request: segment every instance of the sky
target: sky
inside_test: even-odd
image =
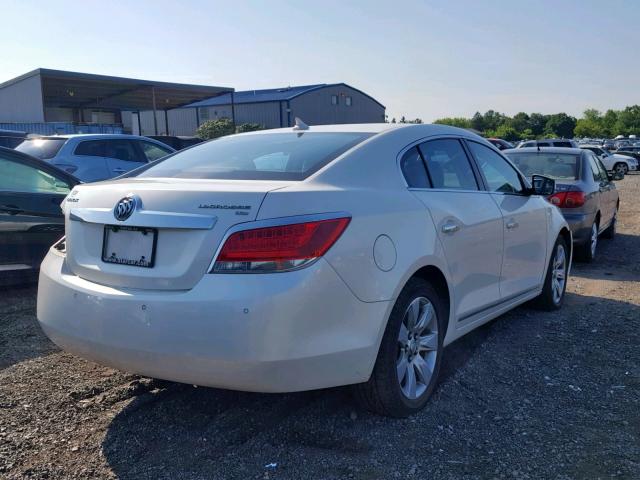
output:
[[[640,0],[592,0],[430,1],[265,0],[261,1],[142,0],[72,1],[0,0],[0,46],[0,83],[39,67],[164,81],[223,86],[244,90],[321,83],[345,82],[369,94],[386,106],[389,118],[420,118],[427,122],[443,117],[466,116],[492,109],[511,115],[520,111],[550,113],[563,111],[578,117],[586,108],[617,109],[640,103]]]

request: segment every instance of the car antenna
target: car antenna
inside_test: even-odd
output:
[[[298,117],[295,117],[295,125],[293,128],[293,130],[308,130],[309,128],[309,126],[305,123]]]

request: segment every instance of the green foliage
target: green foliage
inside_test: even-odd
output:
[[[579,137],[604,138],[612,138],[620,134],[627,136],[633,134],[640,136],[640,105],[633,105],[619,111],[609,109],[603,114],[595,109],[586,109],[581,118],[577,119],[565,113],[560,113],[545,115],[538,113],[531,113],[519,112],[511,118],[492,109],[483,114],[476,112],[471,118],[453,117],[439,119],[432,123],[450,125],[458,127],[474,129],[486,136],[493,136],[510,140],[556,137],[568,138]]]
[[[217,138],[234,133],[234,126],[232,121],[227,118],[223,118],[216,120],[210,120],[203,123],[199,126],[196,132],[197,136],[206,140]]]
[[[241,124],[236,127],[236,133],[240,133],[256,131],[265,129],[265,126],[261,124],[255,123],[243,123],[245,124]]]

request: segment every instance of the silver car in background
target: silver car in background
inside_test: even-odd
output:
[[[590,150],[577,148],[552,148],[524,148],[502,151],[517,166],[524,175],[530,178],[535,173],[553,178],[556,182],[556,189],[554,194],[548,197],[548,201],[560,209],[572,231],[576,258],[590,263],[595,257],[599,235],[612,239],[615,234],[616,222],[619,205],[619,196],[613,180],[614,176],[606,170],[599,158]]]

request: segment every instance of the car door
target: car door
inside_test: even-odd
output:
[[[492,198],[500,209],[503,219],[504,252],[502,262],[500,287],[501,297],[504,300],[538,289],[542,285],[546,264],[547,253],[548,221],[553,207],[542,197],[527,194],[521,175],[507,159],[486,145],[467,139],[467,144],[483,177]]]
[[[50,246],[64,235],[64,219],[60,205],[75,183],[62,174],[58,175],[50,168],[38,167],[36,163],[23,159],[19,156],[1,152],[0,157],[0,272],[37,269]]]
[[[105,142],[102,140],[82,140],[76,145],[71,156],[63,156],[55,160],[54,164],[60,168],[71,173],[84,182],[92,182],[106,179],[111,177],[111,173],[105,157]],[[70,170],[68,166],[72,167]]]
[[[454,292],[453,299],[454,314],[459,321],[463,322],[477,312],[500,300],[499,284],[502,255],[502,215],[488,193],[481,190],[479,182],[461,142],[456,138],[442,138],[425,142],[407,151],[402,158],[402,169],[410,189],[422,202],[430,215],[443,248],[449,269]]]
[[[142,151],[137,148],[134,141],[127,139],[108,139],[104,141],[105,143],[105,155],[110,172],[110,177],[117,177],[129,171],[147,164],[147,160]]]

